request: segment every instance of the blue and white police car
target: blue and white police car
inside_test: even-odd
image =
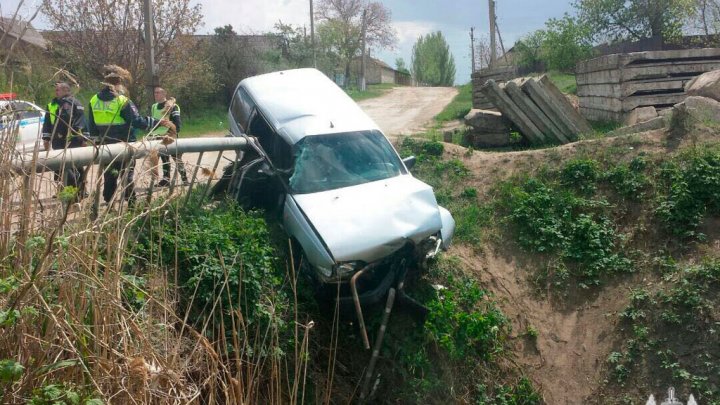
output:
[[[0,143],[5,144],[10,143],[14,149],[22,153],[28,153],[33,151],[37,147],[43,150],[43,145],[41,141],[42,126],[44,121],[45,111],[41,108],[30,102],[16,99],[15,93],[0,93]]]

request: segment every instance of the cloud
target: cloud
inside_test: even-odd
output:
[[[398,39],[398,46],[402,48],[415,43],[417,39],[421,36],[437,30],[437,24],[433,22],[423,21],[397,21],[392,24],[396,31]]]
[[[211,33],[215,27],[231,24],[238,33],[256,33],[272,31],[274,24],[281,20],[283,23],[309,27],[309,0],[237,0],[233,1],[221,0],[200,0],[203,10],[205,24],[201,31]]]

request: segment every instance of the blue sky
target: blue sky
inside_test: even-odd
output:
[[[409,65],[413,45],[418,36],[437,30],[442,31],[448,42],[457,66],[456,83],[468,83],[471,70],[469,28],[475,26],[477,36],[488,35],[487,0],[381,0],[392,12],[393,23],[398,34],[397,48],[391,50],[373,51],[374,56],[378,57],[394,67],[396,57],[402,57]],[[241,33],[259,33],[269,31],[278,20],[295,25],[309,25],[309,0],[194,0],[202,5],[206,21],[200,32],[211,32],[214,27],[231,24]],[[499,26],[506,48],[511,47],[514,42],[524,34],[544,26],[546,20],[553,17],[561,17],[563,13],[572,11],[571,0],[496,0]],[[4,16],[11,15],[20,0],[2,0],[0,11]],[[42,0],[25,0],[22,13],[29,16]]]

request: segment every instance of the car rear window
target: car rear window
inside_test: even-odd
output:
[[[293,193],[301,194],[317,192],[352,186],[393,177],[406,173],[404,167],[392,146],[380,131],[374,130],[325,135],[308,136],[304,138],[295,145],[295,166],[289,182],[290,187]]]

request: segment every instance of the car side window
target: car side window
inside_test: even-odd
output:
[[[235,121],[244,132],[248,132],[248,123],[254,108],[254,104],[245,90],[241,87],[239,87],[234,96],[231,105],[231,112]]]
[[[249,125],[248,135],[256,137],[264,150],[268,155],[272,154],[273,148],[273,141],[276,136],[273,130],[261,114],[257,113],[253,117]]]
[[[12,108],[16,111],[18,119],[23,120],[21,119],[40,118],[43,114],[43,113],[34,108],[31,104],[23,102],[15,102]]]
[[[263,149],[266,153],[275,167],[281,169],[287,169],[292,167],[292,147],[279,136],[275,132],[260,113],[256,113],[251,120],[250,124],[249,135],[257,137]]]

